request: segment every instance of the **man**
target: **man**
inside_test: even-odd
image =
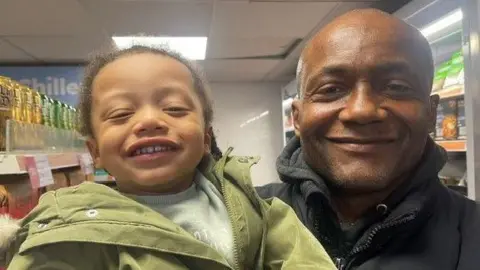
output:
[[[448,189],[439,182],[438,173],[446,161],[446,153],[429,138],[429,131],[434,128],[438,95],[430,96],[434,68],[429,44],[419,31],[393,16],[374,10],[357,10],[337,18],[318,33],[308,44],[302,54],[298,70],[299,99],[293,102],[292,109],[296,136],[286,147],[277,162],[277,169],[283,183],[257,188],[263,198],[277,196],[292,206],[299,217],[325,247],[339,269],[381,270],[448,269],[480,269],[480,225],[478,209],[475,203]]]

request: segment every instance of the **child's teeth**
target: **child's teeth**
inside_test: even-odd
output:
[[[134,152],[134,155],[149,154],[156,152],[158,152],[169,151],[173,149],[169,146],[152,146],[148,147],[145,147],[138,149]]]

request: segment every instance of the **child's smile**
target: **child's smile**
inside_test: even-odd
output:
[[[127,152],[131,160],[140,166],[145,166],[149,164],[153,164],[154,166],[158,166],[158,164],[166,163],[174,157],[174,155],[179,153],[181,149],[178,144],[170,140],[160,137],[153,137],[151,138],[144,138],[139,140],[127,148]]]

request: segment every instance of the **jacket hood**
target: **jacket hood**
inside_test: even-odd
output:
[[[1,215],[0,218],[0,265],[5,265],[5,261],[9,247],[10,247],[15,239],[17,233],[20,228],[19,221],[11,218],[7,215]]]
[[[316,190],[322,192],[328,199],[329,195],[329,191],[322,177],[317,174],[304,160],[300,139],[294,136],[289,142],[277,160],[276,164],[278,173],[282,182],[293,184],[300,184],[302,189],[306,189],[302,183],[307,182],[309,186],[314,185]],[[445,150],[436,144],[433,140],[429,138],[426,145],[423,157],[417,168],[410,178],[410,181],[407,181],[397,189],[403,192],[395,192],[399,197],[398,193],[403,193],[407,192],[416,186],[421,185],[424,179],[436,178],[439,172],[444,166],[447,160],[447,154]],[[303,191],[304,195],[309,196]]]

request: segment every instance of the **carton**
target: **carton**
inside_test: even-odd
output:
[[[435,130],[435,140],[443,140],[443,133],[442,126],[444,118],[444,107],[440,102],[438,105],[437,110],[437,114]]]
[[[77,168],[77,169],[70,170],[66,172],[67,177],[70,184],[70,186],[75,186],[80,184],[86,181],[86,177],[84,174],[81,169]]]
[[[40,194],[39,190],[33,189],[28,175],[7,175],[1,177],[3,183],[7,194],[8,206],[8,214],[12,217],[16,219],[20,219],[27,215],[38,203],[39,198]]]
[[[451,64],[444,82],[443,88],[446,88],[455,85],[463,85],[464,83],[464,62],[462,52],[458,52],[454,54],[453,54],[450,62]]]
[[[435,72],[433,81],[432,92],[436,92],[444,88],[444,83],[447,76],[449,72],[451,64],[451,60],[446,62],[442,63]]]
[[[459,98],[457,102],[457,117],[458,135],[458,139],[466,139],[467,135],[466,125],[465,118],[465,109],[464,98],[462,97],[463,98]]]
[[[457,99],[448,99],[443,101],[438,105],[442,107],[443,117],[441,126],[442,134],[442,138],[445,140],[454,140],[458,138],[457,115]]]
[[[46,191],[52,191],[69,186],[69,182],[64,172],[60,171],[53,171],[52,174],[54,182],[54,184],[46,187]]]

